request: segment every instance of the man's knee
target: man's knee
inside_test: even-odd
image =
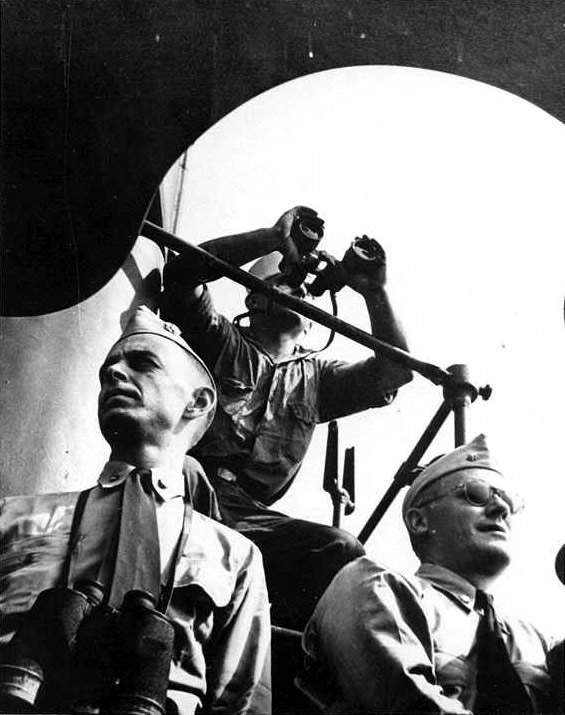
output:
[[[348,532],[343,532],[346,537],[346,542],[344,542],[344,547],[347,554],[351,556],[351,560],[365,555],[366,553],[365,549],[362,543],[354,536]]]
[[[359,557],[365,555],[365,549],[359,540],[349,532],[332,527],[338,535],[339,542],[342,550],[347,562]]]
[[[339,557],[343,564],[355,559],[365,554],[365,549],[355,536],[344,530],[336,527],[320,525],[320,534],[324,544],[321,549],[329,548]]]

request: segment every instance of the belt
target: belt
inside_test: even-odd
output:
[[[250,496],[254,499],[260,502],[268,505],[269,497],[267,493],[267,487],[259,482],[248,477],[242,474],[239,474],[224,466],[216,466],[213,473],[216,477],[225,482],[238,485]]]

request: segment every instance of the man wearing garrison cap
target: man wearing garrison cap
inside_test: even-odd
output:
[[[309,688],[315,693],[319,683],[333,682],[333,688],[323,687],[328,713],[436,713],[494,715],[550,712],[555,705],[546,660],[551,644],[531,624],[506,618],[493,608],[490,586],[511,560],[512,518],[523,506],[490,454],[484,434],[434,461],[419,474],[405,495],[402,512],[413,549],[422,563],[414,577],[406,577],[381,566],[364,556],[344,567],[322,597],[304,635]]]
[[[99,581],[104,592],[103,605],[116,610],[125,609],[125,594],[135,589],[149,592],[157,610],[167,615],[174,627],[173,660],[165,662],[163,679],[166,705],[152,691],[132,694],[142,699],[143,712],[222,713],[270,712],[268,669],[269,621],[267,596],[260,552],[249,540],[193,510],[184,454],[200,439],[213,418],[216,402],[215,385],[207,368],[173,327],[145,308],[136,309],[119,340],[112,346],[101,367],[98,412],[100,429],[111,449],[110,458],[98,476],[93,470],[94,487],[84,492],[12,497],[0,501],[0,562],[5,563],[0,584],[0,704],[15,693],[9,681],[12,651],[6,644],[26,619],[39,593],[55,587],[76,587],[82,580]],[[112,679],[104,692],[92,667],[85,685],[74,672],[79,646],[49,642],[38,655],[44,681],[37,693],[23,693],[38,711],[114,712],[127,684],[121,637],[107,649]],[[148,637],[144,658],[159,656],[159,644]],[[59,681],[74,686],[49,688],[53,672]],[[120,620],[107,637],[121,631]],[[67,681],[58,669],[68,667]],[[81,657],[89,657],[89,640]],[[143,688],[153,685],[149,677]]]
[[[162,311],[181,327],[183,334],[203,358],[217,381],[220,401],[213,425],[193,453],[202,463],[215,488],[224,522],[250,538],[262,550],[274,624],[302,630],[318,599],[339,569],[365,551],[359,541],[344,529],[288,516],[272,508],[295,481],[317,424],[372,408],[391,405],[399,389],[412,379],[410,371],[376,354],[352,363],[327,358],[301,345],[310,323],[299,314],[251,290],[245,301],[248,312],[230,321],[216,311],[205,283],[218,277],[189,256],[180,255],[165,266]],[[273,226],[238,235],[222,237],[201,244],[208,252],[238,267],[255,260],[248,272],[280,291],[304,299],[308,292],[300,274],[292,279],[288,269],[300,267],[300,257],[292,236],[294,227],[300,227],[302,234],[322,237],[324,223],[314,210],[300,206],[285,212]],[[363,297],[374,337],[406,350],[406,341],[385,289],[385,254],[379,246],[380,258],[371,264],[373,270],[365,272],[341,264],[340,281]],[[249,326],[238,323],[248,317]]]

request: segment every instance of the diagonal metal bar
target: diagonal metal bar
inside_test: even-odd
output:
[[[451,412],[452,408],[448,401],[443,401],[436,413],[423,433],[412,451],[406,460],[399,468],[390,485],[358,536],[359,541],[364,545],[384,515],[386,511],[400,490],[411,483],[410,473],[418,464],[420,460]]]
[[[163,247],[167,247],[181,253],[192,253],[200,262],[204,262],[235,282],[253,291],[260,293],[306,317],[350,339],[375,351],[392,361],[416,372],[437,385],[451,384],[453,378],[448,372],[437,366],[417,359],[407,352],[380,340],[368,333],[300,299],[272,288],[263,281],[233,265],[214,256],[204,250],[148,221],[144,221],[141,234]]]

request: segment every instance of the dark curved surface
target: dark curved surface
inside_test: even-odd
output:
[[[129,0],[3,1],[1,5],[2,55],[2,181],[0,260],[0,314],[7,315],[44,314],[65,308],[89,297],[109,280],[128,255],[156,187],[175,158],[217,119],[260,92],[301,75],[346,65],[387,64],[422,67],[458,74],[501,87],[531,101],[561,120],[565,119],[565,8],[561,0],[381,0],[281,0],[234,2],[230,0],[162,0],[151,3]]]

